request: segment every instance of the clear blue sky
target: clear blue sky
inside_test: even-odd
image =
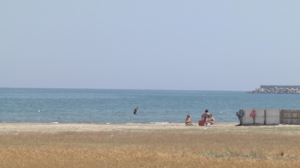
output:
[[[1,0],[0,5],[0,87],[59,88],[90,88],[113,89],[156,89],[179,90],[232,90],[243,91],[256,89],[261,84],[275,84],[300,85],[299,71],[300,67],[300,1],[296,0],[292,1],[273,0],[261,1],[218,0],[212,1],[207,0],[183,1],[168,0],[160,1],[145,1],[139,0],[123,1],[76,1],[72,0],[56,1],[9,1]]]

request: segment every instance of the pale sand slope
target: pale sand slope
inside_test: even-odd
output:
[[[245,126],[239,127],[234,127],[239,123],[217,123],[217,124],[205,127],[203,126],[187,126],[183,123],[176,123],[142,124],[137,123],[115,124],[91,124],[73,123],[69,124],[53,123],[0,123],[0,133],[4,133],[27,132],[38,132],[53,133],[70,131],[83,132],[89,131],[93,132],[100,131],[109,131],[124,130],[131,131],[138,130],[136,131],[149,130],[197,130],[201,129],[222,130],[234,130],[242,128],[246,129],[253,128],[261,129],[262,128],[272,128],[277,127],[275,128],[286,127],[295,127],[300,128],[300,125],[279,125],[273,126],[243,127]]]
[[[116,124],[91,124],[73,123],[69,124],[53,123],[0,123],[0,133],[19,132],[45,132],[50,133],[70,131],[76,131],[80,132],[87,131],[103,131],[126,130],[164,130],[183,129],[194,130],[206,128],[203,126],[187,126],[183,123],[175,123],[143,124],[136,123]],[[222,128],[235,127],[236,123],[217,123],[216,125],[208,126],[211,128]]]

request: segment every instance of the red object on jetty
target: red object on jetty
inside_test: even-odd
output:
[[[255,116],[256,110],[254,108],[253,110],[249,116],[251,116],[253,119]]]

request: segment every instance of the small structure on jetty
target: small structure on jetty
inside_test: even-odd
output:
[[[240,125],[270,125],[287,124],[300,125],[300,110],[295,110],[277,109],[255,109],[256,110],[255,115],[256,116],[252,117],[250,115],[253,110],[253,109],[243,109],[244,114],[243,117],[240,118]]]
[[[300,85],[260,85],[260,88],[256,88],[255,90],[246,92],[247,93],[254,93],[271,94],[300,94]]]

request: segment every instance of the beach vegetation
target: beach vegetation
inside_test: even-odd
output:
[[[61,132],[57,133],[25,132],[10,132],[0,134],[0,159],[1,167],[17,168],[24,167],[41,167],[45,168],[62,167],[70,167],[74,168],[81,167],[158,167],[248,167],[300,167],[300,128],[295,128],[288,130],[280,128],[259,127],[261,128],[251,127],[236,127],[231,130],[227,128],[205,130],[201,128],[194,128],[186,130],[119,130],[111,131],[87,132]]]

